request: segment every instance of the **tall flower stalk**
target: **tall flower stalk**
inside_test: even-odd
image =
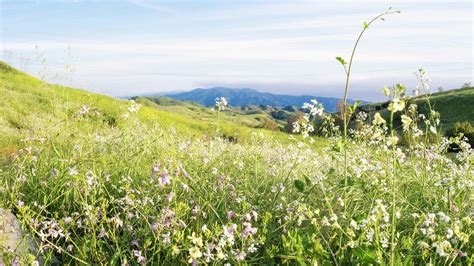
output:
[[[364,22],[362,31],[360,33],[353,47],[350,59],[348,64],[342,57],[336,57],[337,60],[343,65],[346,76],[345,89],[342,114],[343,116],[343,135],[344,157],[344,171],[345,185],[347,186],[348,182],[347,167],[347,130],[350,117],[355,110],[356,105],[354,108],[348,109],[347,102],[349,90],[350,75],[351,73],[353,61],[359,43],[363,35],[372,23],[378,20],[385,21],[384,16],[389,14],[400,13],[398,10],[394,10],[390,7],[384,12],[378,15],[368,22]]]
[[[395,131],[393,125],[394,114],[397,112],[402,112],[405,108],[405,100],[403,98],[406,88],[400,84],[396,84],[391,90],[385,87],[384,90],[387,97],[389,97],[392,93],[392,100],[389,105],[388,109],[390,112],[390,135],[389,139],[388,144],[391,148],[392,158],[392,188],[391,228],[391,248],[390,265],[395,265],[396,233],[396,222],[397,218],[396,211],[396,198],[397,184],[396,180],[397,172],[397,164],[396,145],[398,142],[398,138],[395,134]]]
[[[216,122],[216,133],[220,132],[219,131],[219,114],[220,112],[225,110],[228,105],[228,104],[227,100],[223,97],[219,97],[215,99],[215,109],[217,113]]]

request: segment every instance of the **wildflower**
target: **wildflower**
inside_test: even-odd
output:
[[[220,97],[215,99],[215,107],[216,107],[218,111],[224,111],[228,104],[227,100],[223,97]]]
[[[394,99],[390,104],[388,108],[388,110],[392,112],[403,111],[403,110],[405,107],[405,101],[403,100],[398,99]]]
[[[193,244],[197,246],[201,247],[203,246],[203,242],[201,237],[197,237],[194,231],[191,236],[188,236],[188,240],[189,238]]]
[[[131,106],[127,108],[130,113],[133,113],[138,112],[139,109],[141,105],[137,103],[133,100],[131,100]]]
[[[244,215],[244,219],[247,221],[251,221],[252,218],[249,213],[247,213]]]
[[[386,123],[386,122],[382,117],[380,114],[380,113],[377,112],[374,116],[374,118],[372,122],[373,125],[381,125]]]
[[[447,231],[446,238],[449,239],[454,235],[454,233],[452,229],[450,228],[448,228]]]
[[[361,229],[359,228],[361,227],[357,224],[358,223],[353,220],[351,220],[350,225],[352,227],[357,230]]]
[[[227,214],[227,218],[230,220],[231,219],[234,217],[235,213],[234,211],[229,211]]]
[[[254,235],[257,231],[257,228],[252,227],[251,223],[247,222],[244,222],[243,224],[244,228],[243,232],[244,236]]]
[[[171,202],[173,198],[175,195],[175,193],[171,192],[166,196],[168,201]]]
[[[399,140],[400,139],[396,136],[392,136],[390,137],[389,137],[387,142],[388,146],[393,146],[397,144]]]
[[[176,256],[180,254],[180,250],[175,244],[172,248],[172,255],[175,256]]]
[[[234,238],[233,234],[234,230],[238,229],[236,224],[231,224],[229,227],[225,226],[223,226],[223,228],[224,234],[227,238],[232,240]]]
[[[145,257],[142,256],[141,251],[135,250],[133,250],[134,257],[135,255],[137,258],[137,263],[142,264],[146,264],[146,260]]]
[[[244,260],[247,254],[244,252],[242,251],[236,255],[236,260],[239,262]]]
[[[16,203],[19,208],[23,207],[24,206],[24,202],[22,200],[18,200]]]
[[[190,260],[189,258],[188,263],[191,263],[197,259],[202,257],[202,253],[200,249],[197,247],[195,246],[189,249]]]
[[[181,183],[181,185],[182,189],[186,192],[189,192],[190,189],[188,185],[184,183]]]
[[[169,232],[167,233],[162,234],[162,241],[163,245],[169,245],[171,243],[170,234]]]
[[[100,229],[102,230],[100,231],[98,237],[100,238],[104,238],[102,237],[106,236],[106,231],[104,229]]]
[[[72,166],[74,167],[70,167],[69,170],[69,174],[72,176],[78,175],[78,169],[77,171],[76,166]]]
[[[323,105],[320,103],[318,103],[316,99],[312,99],[311,102],[312,103],[304,103],[302,107],[303,109],[307,109],[309,112],[310,116],[322,116],[324,109]]]
[[[418,71],[414,73],[415,77],[417,78],[419,82],[415,85],[417,89],[421,88],[425,90],[426,93],[429,89],[430,88],[429,83],[431,80],[431,79],[427,77],[427,72],[423,69],[418,69]]]
[[[385,96],[388,97],[390,96],[390,90],[386,85],[383,89]]]
[[[203,253],[205,254],[203,254],[206,259],[205,260],[206,263],[210,263],[213,258],[213,253],[212,255],[211,250],[210,248],[206,248],[208,249]]]
[[[118,217],[116,216],[108,220],[111,222],[115,225],[116,228],[119,228],[123,226],[123,221]]]
[[[297,121],[293,123],[293,128],[292,132],[295,133],[299,133],[301,130],[301,126],[299,122]]]
[[[167,185],[171,184],[171,179],[170,179],[168,174],[166,170],[166,169],[164,170],[163,171],[159,180],[159,183],[164,186]]]
[[[64,218],[63,219],[64,223],[67,224],[71,223],[73,219],[70,217],[66,217]]]
[[[451,243],[446,240],[445,240],[441,242],[437,242],[433,243],[433,247],[435,247],[437,252],[439,256],[444,257],[446,257],[449,253],[451,250]]]
[[[412,119],[409,117],[405,115],[401,115],[401,119],[403,126],[403,130],[406,131],[408,130],[412,122]]]
[[[225,254],[223,253],[221,247],[220,249],[218,246],[217,251],[216,257],[220,260],[222,260],[226,258]]]
[[[439,220],[448,223],[451,221],[451,220],[452,219],[443,212],[438,212]]]
[[[249,248],[248,247],[248,252],[253,253],[254,253],[258,250],[257,249],[254,244],[253,242]]]

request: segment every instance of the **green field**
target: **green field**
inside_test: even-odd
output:
[[[10,210],[20,222],[22,229],[33,238],[32,250],[7,246],[0,237],[0,257],[5,264],[32,264],[57,262],[61,265],[140,265],[222,264],[241,265],[387,265],[473,265],[474,243],[472,212],[473,150],[458,138],[431,143],[422,135],[416,140],[418,145],[403,147],[396,144],[395,136],[387,130],[386,122],[378,124],[369,119],[345,144],[339,136],[310,141],[299,136],[245,126],[247,117],[234,111],[214,112],[190,103],[157,103],[149,99],[138,99],[142,105],[80,90],[46,83],[0,63],[0,90],[2,102],[0,106],[0,208]],[[472,90],[447,92],[435,104],[450,122],[456,120],[451,99],[471,102]],[[454,143],[461,147],[457,154],[448,153],[449,146]]]

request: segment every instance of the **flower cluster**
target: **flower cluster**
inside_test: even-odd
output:
[[[228,105],[228,103],[225,97],[219,97],[215,99],[215,106],[216,110],[221,111],[225,110]]]

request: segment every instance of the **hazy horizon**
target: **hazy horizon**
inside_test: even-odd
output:
[[[116,96],[125,96],[173,91],[187,91],[200,87],[252,88],[258,91],[280,94],[342,97],[345,75],[339,63],[334,59],[337,55],[348,59],[353,43],[364,23],[390,6],[403,12],[398,15],[391,15],[372,26],[362,40],[355,60],[350,98],[372,101],[383,99],[380,88],[396,83],[403,83],[411,93],[416,83],[413,73],[419,68],[426,69],[432,81],[433,92],[440,86],[447,90],[461,87],[463,83],[472,81],[473,74],[472,31],[472,1],[457,1],[447,4],[441,1],[399,1],[395,4],[387,0],[375,3],[364,1],[294,1],[290,2],[234,1],[225,3],[212,1],[129,1],[1,1],[1,60],[36,76],[44,68],[37,60],[39,53],[46,61],[47,72],[64,74],[64,65],[70,64],[75,70],[65,78],[56,79],[49,77],[51,81],[87,89],[91,91]]]

